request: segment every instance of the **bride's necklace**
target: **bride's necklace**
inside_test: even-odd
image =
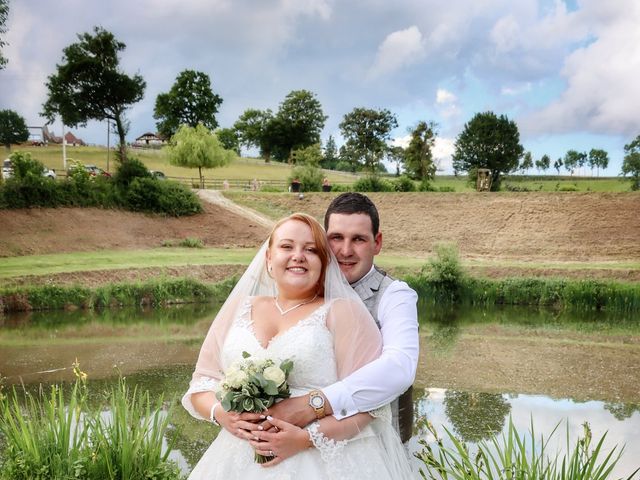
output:
[[[314,297],[309,300],[302,302],[291,307],[285,310],[281,307],[278,301],[277,297],[278,296],[274,297],[276,307],[282,316],[302,306],[310,303],[314,301],[318,296],[318,294],[315,294]]]

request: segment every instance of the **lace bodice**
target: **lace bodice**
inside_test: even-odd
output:
[[[250,353],[255,359],[266,358],[282,360],[289,358],[293,361],[294,367],[289,377],[289,383],[294,395],[332,384],[338,380],[332,335],[326,327],[326,316],[329,308],[327,304],[318,308],[308,316],[286,330],[272,338],[266,348],[261,345],[255,334],[253,326],[251,299],[247,299],[242,306],[227,335],[222,350],[222,363],[224,369],[242,358],[242,351]]]

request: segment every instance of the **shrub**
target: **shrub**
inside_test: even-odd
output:
[[[414,192],[416,189],[415,183],[407,176],[403,175],[398,178],[395,182],[394,187],[395,191],[402,192]]]
[[[141,161],[134,157],[130,157],[127,161],[120,163],[113,177],[113,181],[118,188],[125,189],[137,178],[150,178],[151,174],[145,165]]]
[[[136,211],[160,213],[172,216],[190,215],[201,212],[201,206],[197,197],[193,192],[182,185],[171,181],[160,181],[149,177],[147,178],[134,178],[128,188],[125,195],[126,206],[131,210]]]
[[[184,239],[178,243],[179,248],[180,247],[191,248],[203,248],[204,244],[202,240],[197,238],[193,238],[189,237]]]
[[[557,191],[566,192],[573,192],[578,191],[578,190],[577,186],[571,185],[564,185],[557,188],[556,189]]]
[[[458,292],[464,276],[463,270],[459,258],[459,253],[457,247],[452,244],[437,244],[434,249],[436,255],[430,259],[422,269],[421,273],[435,288],[439,296],[446,296],[454,299],[458,296]]]
[[[455,188],[450,186],[441,186],[437,188],[439,192],[455,192]]]
[[[419,191],[424,192],[434,192],[437,190],[436,189],[431,183],[428,179],[423,179],[418,188]]]
[[[366,176],[356,181],[353,185],[353,190],[356,192],[390,192],[394,191],[394,186],[391,182],[384,180],[377,176]]]
[[[504,186],[505,190],[512,192],[528,192],[532,191],[528,188],[529,187],[516,185],[505,183]]]
[[[309,192],[310,191],[321,191],[323,176],[322,171],[318,168],[312,165],[297,166],[293,169],[291,175],[288,180],[290,182],[297,177],[301,184],[301,191]]]

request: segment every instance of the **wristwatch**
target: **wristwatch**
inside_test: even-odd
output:
[[[312,390],[309,394],[309,401],[308,403],[314,411],[318,420],[326,416],[325,411],[325,398],[321,391],[317,390]]]

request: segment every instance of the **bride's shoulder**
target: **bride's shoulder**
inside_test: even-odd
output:
[[[250,304],[255,308],[260,308],[268,305],[272,303],[273,301],[273,297],[269,296],[253,296],[255,297],[250,297],[249,300]]]

